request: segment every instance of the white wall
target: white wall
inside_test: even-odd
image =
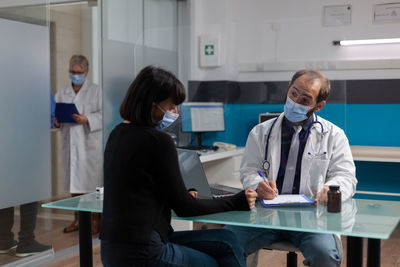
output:
[[[243,72],[243,64],[246,63],[254,66],[258,63],[302,63],[305,67],[307,62],[314,61],[321,61],[333,63],[337,61],[390,59],[400,59],[400,45],[385,45],[346,47],[332,46],[332,40],[349,39],[362,39],[400,37],[400,23],[373,24],[373,5],[388,2],[380,0],[352,0],[347,1],[327,0],[310,0],[306,1],[290,0],[279,1],[271,0],[253,0],[249,1],[237,0],[191,0],[190,20],[191,28],[191,50],[189,79],[196,80],[288,80],[294,71],[268,72]],[[222,38],[221,47],[223,66],[215,68],[199,68],[199,35],[211,33],[220,34]],[[322,15],[323,7],[329,5],[342,5],[349,3],[352,7],[352,21],[350,25],[329,27],[322,26]],[[377,70],[323,71],[332,79],[343,79],[400,78],[400,69]]]
[[[107,21],[103,26],[104,39],[139,45],[143,45],[143,4],[142,0],[122,0],[114,2],[104,1],[102,3],[104,12],[103,17],[112,18],[107,20]]]
[[[52,23],[53,42],[52,44],[53,54],[52,54],[54,65],[52,66],[54,75],[52,76],[53,84],[55,80],[55,88],[52,88],[54,93],[55,93],[62,87],[70,82],[69,75],[69,63],[70,57],[74,54],[81,54],[83,41],[82,40],[82,12],[81,5],[73,5],[69,6],[63,6],[51,7],[50,12],[50,19]]]

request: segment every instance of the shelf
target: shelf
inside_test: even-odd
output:
[[[360,161],[383,162],[396,162],[400,163],[400,147],[395,147],[373,146],[351,146],[351,150],[355,161]],[[243,154],[244,150],[243,146],[238,148],[234,150],[225,151],[221,150],[214,152],[214,151],[203,153],[200,157],[201,162],[204,163],[212,161],[231,157]]]
[[[355,161],[361,161],[384,162],[399,162],[400,164],[400,147],[394,147],[372,146],[351,146],[351,150]]]
[[[203,163],[209,162],[217,160],[224,159],[240,155],[242,155],[244,151],[244,149],[243,147],[239,147],[233,150],[223,150],[213,151],[202,153],[200,157],[200,161]]]

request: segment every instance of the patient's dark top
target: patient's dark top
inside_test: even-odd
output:
[[[233,210],[249,210],[244,191],[230,197],[215,199],[195,199],[188,193],[181,176],[176,148],[169,135],[152,127],[121,123],[110,134],[104,153],[104,195],[103,212],[100,236],[102,243],[102,256],[103,264],[128,264],[145,261],[158,255],[168,240],[168,236],[174,231],[170,225],[172,208],[178,216],[186,217]]]

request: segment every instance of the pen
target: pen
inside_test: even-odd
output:
[[[263,174],[259,171],[256,172],[258,173],[261,178],[262,176],[262,178],[267,184],[270,188],[272,188],[268,182],[266,177],[263,175],[261,175]],[[277,190],[275,190],[275,194],[277,197],[278,193]]]
[[[260,171],[257,171],[257,173],[258,173],[260,177],[262,177],[265,182],[267,182],[267,179],[262,175]]]

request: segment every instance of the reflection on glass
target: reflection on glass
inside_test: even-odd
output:
[[[265,208],[261,208],[251,211],[249,222],[253,224],[261,224],[278,226],[281,228],[295,228],[325,230],[337,232],[351,232],[355,222],[357,210],[356,200],[351,199],[342,203],[342,211],[339,213],[328,213],[325,205],[294,207]]]
[[[355,222],[355,216],[357,212],[357,207],[356,200],[352,199],[342,202],[342,208],[341,212],[337,213],[333,213],[327,212],[327,206],[323,205],[317,205],[316,212],[316,216],[318,223],[319,229],[336,230],[346,232],[351,232]]]

